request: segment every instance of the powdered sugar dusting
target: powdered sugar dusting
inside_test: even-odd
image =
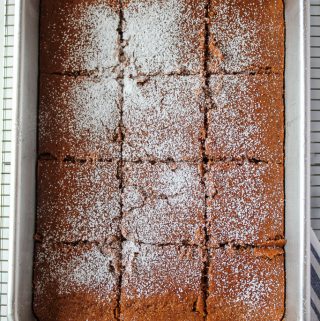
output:
[[[211,250],[211,256],[209,274],[210,290],[209,288],[208,308],[212,313],[212,317],[222,315],[227,318],[237,314],[239,320],[246,320],[250,319],[259,320],[280,320],[283,312],[284,296],[284,273],[283,256],[278,256],[271,260],[267,258],[255,257],[250,249],[236,251],[229,249],[219,249],[215,250]]]
[[[283,66],[283,29],[282,0],[255,0],[251,1],[235,0],[226,1],[214,0],[211,3],[210,43],[211,55],[210,67],[211,71],[215,72],[221,69],[227,72],[238,72],[246,70],[257,70],[260,68],[269,68],[280,71]]]
[[[110,132],[114,133],[118,126],[119,114],[118,106],[115,104],[119,96],[119,90],[118,85],[115,81],[108,79],[102,79],[98,82],[92,81],[86,81],[78,86],[72,88],[70,94],[74,101],[78,108],[73,110],[74,112],[74,120],[68,124],[73,127],[75,136],[80,136],[81,132],[91,130],[93,135],[92,139],[95,141],[101,132],[101,128],[107,128]],[[110,108],[111,105],[114,108]]]
[[[187,164],[185,163],[173,164],[158,163],[153,165],[149,163],[138,164],[132,163],[127,163],[124,167],[123,219],[121,225],[123,234],[127,239],[155,244],[172,243],[183,244],[181,243],[202,244],[204,241],[204,211],[205,203],[204,192],[197,164]]]
[[[57,241],[66,241],[70,242],[82,240],[88,241],[105,240],[111,240],[120,238],[119,222],[120,216],[120,200],[119,181],[116,176],[117,170],[117,163],[109,163],[83,164],[62,163],[50,161],[43,161],[39,163],[38,198],[38,227],[37,232],[46,239],[51,239]]]
[[[52,60],[51,62],[56,70],[54,71],[88,71],[105,68],[116,67],[119,63],[118,59],[119,55],[119,36],[117,30],[119,22],[119,12],[110,6],[106,0],[97,0],[91,3],[80,1],[71,5],[64,3],[59,5],[54,8],[57,19],[52,19],[47,28],[49,37],[43,41],[42,47],[45,54]],[[53,39],[53,35],[58,36]]]
[[[164,295],[169,294],[177,297],[181,299],[193,292],[195,297],[201,295],[201,273],[203,266],[202,250],[198,248],[167,246],[161,247],[149,245],[138,245],[129,241],[124,243],[123,248],[123,264],[125,268],[123,278],[122,291],[126,299],[134,299],[153,296],[154,295]]]
[[[115,299],[117,291],[119,272],[116,267],[119,265],[119,252],[114,249],[103,254],[97,245],[86,245],[76,248],[66,245],[51,245],[45,243],[37,247],[35,269],[37,277],[35,284],[35,295],[39,297],[46,295],[49,288],[53,289],[57,296],[62,296],[77,293],[92,293],[100,300],[105,300],[110,301]]]
[[[209,158],[218,159],[246,157],[259,159],[268,161],[271,160],[279,162],[283,161],[284,117],[284,113],[282,93],[282,77],[274,75],[234,76],[214,76],[210,77],[209,87],[211,98],[214,108],[209,111],[208,116],[209,123],[208,132],[208,138],[206,142],[206,151]]]
[[[120,146],[118,142],[120,115],[120,109],[119,105],[121,92],[120,86],[115,79],[100,77],[95,78],[81,77],[76,78],[60,76],[43,76],[42,81],[43,85],[40,95],[40,111],[39,118],[40,152],[50,152],[54,154],[66,155],[93,154],[106,158],[119,156],[120,150]]]
[[[152,77],[142,84],[133,79],[126,78],[124,82],[124,112],[123,116],[124,130],[125,135],[124,139],[123,154],[124,159],[129,161],[140,160],[168,160],[166,159],[197,161],[201,159],[201,148],[200,137],[203,132],[204,116],[201,108],[204,102],[204,94],[202,88],[202,81],[200,77],[194,76],[165,76],[161,77]]]
[[[203,309],[207,309],[209,319],[218,310],[239,309],[239,318],[263,320],[280,319],[276,313],[283,311],[284,272],[282,255],[256,257],[250,248],[234,250],[218,247],[223,243],[256,245],[283,236],[283,166],[274,164],[283,160],[283,132],[282,77],[273,75],[251,75],[249,71],[281,71],[283,35],[281,0],[180,1],[168,0],[125,0],[120,2],[109,0],[47,2],[43,5],[49,8],[55,3],[54,19],[42,20],[41,67],[43,72],[58,74],[41,75],[40,114],[39,119],[40,153],[50,153],[59,160],[40,160],[39,179],[37,236],[41,242],[36,245],[35,268],[35,304],[57,302],[83,295],[107,305],[114,318],[125,319],[126,310],[155,310],[161,305],[176,312],[176,308],[202,319]],[[208,80],[209,73],[236,73],[249,72],[246,76],[213,76]],[[204,265],[208,263],[207,249],[211,255],[209,271]],[[206,39],[206,25],[209,21],[209,44]],[[206,108],[210,92],[213,105]],[[210,52],[209,63],[205,61],[208,48]],[[120,241],[124,237],[121,256]],[[210,287],[207,292],[207,271]],[[152,303],[163,298],[162,304]],[[120,303],[122,315],[117,315]],[[256,157],[268,162],[257,162]],[[202,306],[208,294],[207,305]],[[120,260],[123,266],[120,277]]]
[[[124,16],[125,22],[124,35],[127,45],[124,50],[128,60],[128,66],[126,72],[134,75],[138,73],[147,74],[181,72],[186,71],[193,73],[199,73],[202,69],[202,63],[204,55],[203,47],[204,41],[204,31],[205,1],[149,0],[145,1],[135,0],[130,0],[124,9]]]
[[[209,85],[211,97],[215,107],[225,108],[229,105],[236,106],[239,101],[239,97],[245,96],[250,89],[250,93],[256,82],[252,81],[257,76],[244,76],[238,75],[234,76],[228,75],[223,76],[211,76],[209,79]],[[253,97],[246,97],[248,100],[248,104],[252,104],[255,96],[259,97],[259,93],[255,92]]]
[[[211,245],[220,243],[233,242],[237,244],[250,244],[261,243],[277,237],[283,235],[284,196],[283,193],[283,170],[282,165],[267,164],[261,163],[256,164],[246,161],[242,164],[237,164],[236,162],[212,164],[206,176],[206,185],[208,196],[208,229]]]

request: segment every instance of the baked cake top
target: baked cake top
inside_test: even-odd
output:
[[[208,114],[208,124],[206,146],[206,153],[209,159],[218,160],[247,158],[265,161],[270,161],[279,163],[283,163],[284,133],[284,112],[283,93],[282,89],[283,83],[283,76],[270,74],[264,75],[218,75],[209,77],[209,92],[211,100],[211,105]]]
[[[169,245],[165,246],[139,245],[132,242],[124,242],[122,254],[124,269],[122,278],[121,301],[121,309],[123,320],[157,320],[161,321],[172,320],[172,315],[176,321],[190,320],[203,320],[202,289],[202,274],[204,257],[203,250],[198,247],[177,246]]]
[[[169,164],[163,163],[126,163],[123,168],[124,177],[123,178],[123,218],[121,226],[122,232],[126,239],[134,241],[155,244],[165,244],[169,243],[182,244],[196,244],[200,245],[204,243],[205,207],[205,202],[204,189],[198,167],[198,164],[178,163],[173,163]]]
[[[130,241],[126,241],[123,245],[123,260],[125,268],[123,283],[124,287],[123,290],[127,299],[133,299],[139,297],[143,298],[154,295],[168,294],[172,293],[178,296],[182,299],[185,294],[179,290],[183,288],[188,291],[198,291],[201,284],[202,258],[202,251],[199,247],[178,246],[168,245],[162,246],[158,246],[143,244],[140,245]]]
[[[119,25],[119,15],[120,5],[118,0],[41,0],[41,7],[40,59],[40,72],[53,73],[69,72],[71,73],[106,69],[113,70],[119,63],[119,34],[117,30]]]
[[[203,88],[203,80],[198,76],[159,76],[136,79],[124,78],[124,95],[123,118],[124,133],[123,150],[123,158],[127,161],[147,160],[156,161],[165,161],[169,160],[182,161],[198,161],[202,158],[201,151],[201,137],[204,131],[204,121],[203,106],[205,98]]]
[[[120,182],[117,175],[118,169],[118,163],[94,163],[88,162],[83,164],[68,162],[61,162],[49,160],[38,161],[38,203],[37,230],[38,236],[45,239],[58,242],[93,241],[112,241],[116,239],[120,239],[120,189],[119,191]]]
[[[55,158],[62,159],[69,155],[79,158],[86,158],[88,157],[106,159],[114,159],[120,157],[120,135],[119,131],[120,117],[120,109],[121,87],[117,81],[111,78],[102,76],[92,77],[80,76],[76,77],[52,75],[42,75],[40,79],[40,95],[39,118],[39,153],[51,153]]]
[[[283,238],[284,230],[284,187],[283,165],[274,164],[257,163],[245,161],[243,162],[220,162],[209,164],[205,179],[208,197],[207,202],[207,221],[209,241],[208,246],[214,246],[232,242],[236,244],[248,244],[255,245],[280,238]]]
[[[207,320],[212,321],[218,320],[223,321],[235,320],[239,321],[256,320],[262,321],[279,320],[283,320],[284,308],[285,275],[284,268],[284,257],[282,248],[275,251],[272,249],[259,252],[251,248],[237,250],[229,248],[221,248],[219,249],[210,250],[209,283],[209,295],[207,302],[208,315]]]
[[[284,25],[283,0],[41,0],[40,79],[38,213],[34,273],[34,309],[39,320],[154,321],[217,320],[221,321],[254,319],[264,321],[283,319],[284,301],[284,260],[282,247],[284,242],[283,110]]]
[[[146,75],[176,73],[188,73],[199,74],[203,67],[204,51],[205,9],[206,1],[182,0],[178,1],[172,0],[124,0],[124,28],[123,35],[125,42],[124,53],[127,60],[126,74],[131,75],[143,74]]]
[[[37,317],[41,320],[55,321],[56,320],[77,320],[81,321],[92,320],[100,321],[111,320],[116,320],[114,312],[117,307],[117,301],[119,294],[120,260],[120,244],[115,243],[110,247],[90,243],[86,244],[80,243],[77,246],[43,242],[42,244],[36,244],[35,252],[34,275],[34,310]]]
[[[284,65],[284,29],[283,0],[211,0],[209,8],[210,23],[209,30],[209,47],[210,53],[208,66],[211,73],[230,73],[248,71],[269,71],[282,73]]]

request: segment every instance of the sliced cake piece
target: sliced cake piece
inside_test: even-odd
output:
[[[284,232],[284,179],[283,166],[277,164],[255,163],[246,161],[244,162],[221,162],[209,164],[206,176],[207,202],[207,228],[209,236],[209,246],[215,246],[222,243],[232,242],[236,244],[251,244],[253,245],[262,244],[268,241],[283,238]]]
[[[207,302],[207,321],[228,321],[232,320],[243,321],[278,321],[283,320],[285,301],[285,280],[284,257],[282,249],[267,249],[263,251],[248,249],[236,250],[229,248],[210,249],[209,284],[209,288]]]
[[[138,245],[131,242],[125,242],[122,254],[123,259],[124,271],[122,278],[121,301],[121,320],[126,321],[170,321],[203,320],[203,296],[201,283],[203,264],[203,250],[196,247],[187,247],[183,246],[179,247],[169,245],[160,247],[151,245]]]
[[[63,158],[69,155],[80,158],[88,158],[86,157],[109,159],[120,157],[120,134],[119,132],[121,87],[115,79],[100,77],[76,77],[49,75],[41,75],[40,82],[39,133],[39,154],[49,153],[58,158]]]
[[[133,79],[126,78],[124,82],[124,101],[123,114],[124,136],[123,155],[125,160],[131,161],[142,160],[156,160],[199,161],[201,158],[201,138],[203,134],[204,118],[202,110],[204,102],[204,96],[201,77],[195,76],[161,76],[157,77]]]
[[[45,243],[41,244],[37,243],[35,250],[34,273],[34,295],[33,308],[38,321],[85,321],[89,320],[102,321],[109,321],[118,320],[117,315],[117,303],[119,295],[120,259],[120,244],[115,244],[107,246],[88,244],[69,245]]]
[[[47,73],[78,73],[104,69],[111,71],[119,64],[119,34],[117,30],[119,23],[119,11],[120,9],[119,0],[41,0],[40,43],[40,71]]]
[[[38,237],[55,241],[73,242],[78,241],[99,241],[120,239],[120,199],[119,180],[117,176],[118,163],[92,163],[88,162],[83,164],[78,163],[51,161],[44,160],[38,163],[38,195],[37,228],[36,230]]]
[[[210,0],[209,15],[209,56],[208,67],[210,72],[215,73],[220,73],[224,72],[228,73],[266,71],[277,72],[282,74],[284,66],[284,29],[283,0]]]
[[[209,159],[230,159],[247,157],[259,160],[278,162],[279,163],[283,162],[284,135],[284,114],[283,91],[283,77],[279,75],[230,75],[224,76],[211,76],[209,80],[209,90],[211,98],[211,104],[208,116],[208,131],[206,143],[206,153]]]
[[[134,241],[146,243],[157,244],[175,243],[176,244],[196,244],[200,245],[204,243],[205,209],[205,202],[204,189],[201,183],[201,178],[197,164],[179,163],[157,163],[154,164],[148,163],[126,163],[123,169],[124,177],[123,184],[124,190],[123,197],[123,217],[121,227],[124,238]]]
[[[206,0],[192,1],[194,0],[182,0],[178,1],[170,0],[124,0],[123,8],[125,24],[123,36],[126,44],[124,51],[127,61],[126,74],[135,76],[143,74],[146,75],[181,73],[186,73],[199,74],[203,69],[205,34],[205,12]]]

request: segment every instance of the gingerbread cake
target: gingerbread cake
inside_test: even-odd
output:
[[[128,240],[150,244],[163,244],[167,243],[178,244],[193,244],[202,245],[205,240],[205,234],[204,230],[205,220],[205,198],[204,189],[199,172],[198,164],[180,163],[128,163],[124,164],[123,189],[123,211],[121,227],[123,236]]]
[[[120,236],[120,192],[119,188],[120,184],[118,173],[119,163],[100,162],[96,164],[86,163],[61,162],[57,161],[40,160],[38,163],[38,210],[36,234],[41,238],[66,242],[118,240]]]
[[[282,321],[285,315],[284,202],[284,11],[282,0],[55,0],[42,0],[40,19],[40,61],[38,141],[37,213],[35,239],[33,309],[38,321],[210,321]]]
[[[120,38],[118,30],[120,18],[120,0],[56,0],[52,1],[48,0],[41,0],[40,31],[40,73],[57,74],[69,73],[72,74],[84,74],[96,70],[105,70],[112,71],[119,66],[119,54]]]
[[[201,160],[202,153],[201,148],[201,141],[204,125],[203,105],[205,100],[203,86],[203,80],[198,76],[146,76],[133,79],[129,78],[124,78],[123,129],[124,138],[123,141],[123,158],[127,161],[165,161],[167,160],[196,162]]]
[[[212,75],[209,79],[209,92],[212,103],[211,107],[208,111],[208,126],[206,144],[206,151],[207,155],[210,160],[217,160],[240,159],[246,158],[264,161],[272,161],[278,163],[283,163],[284,116],[283,93],[280,89],[283,85],[283,76],[275,74],[258,74],[256,75]]]
[[[246,160],[242,162],[240,161],[221,162],[209,163],[206,175],[207,199],[207,228],[208,242],[211,246],[215,246],[232,242],[239,245],[257,245],[265,243],[271,240],[281,239],[284,237],[283,206],[284,201],[283,174],[283,166],[276,164],[260,162],[257,163]]]
[[[202,273],[204,261],[203,250],[199,247],[191,247],[180,245],[175,246],[171,245],[157,246],[146,244],[139,244],[135,242],[128,241],[123,244],[122,260],[124,268],[122,278],[120,309],[121,313],[121,320],[127,321],[136,320],[182,321],[187,320],[203,320],[204,312],[203,296],[202,289]]]
[[[227,247],[213,250],[209,250],[210,262],[208,274],[209,281],[208,296],[207,301],[208,321],[226,321],[235,320],[239,321],[256,320],[262,321],[279,320],[283,320],[284,294],[284,257],[282,248],[277,250],[268,248],[263,250],[259,249],[242,248],[237,250]]]
[[[205,25],[207,0],[185,0],[181,1],[169,0],[122,0],[122,9],[124,22],[123,27],[124,52],[126,61],[125,71],[128,76],[148,75],[147,76],[162,74],[160,75],[172,74],[192,74],[199,75],[203,69],[203,62],[205,58]]]
[[[50,242],[45,241],[40,244],[36,244],[36,253],[34,261],[34,312],[39,320],[53,321],[60,320],[72,320],[85,321],[89,320],[102,321],[110,321],[117,320],[117,309],[119,294],[119,286],[121,267],[120,243],[106,244],[102,243],[98,245],[92,243],[88,244],[81,242],[76,246],[69,244]]]
[[[121,99],[121,87],[117,81],[105,75],[100,75],[96,77],[81,76],[77,77],[42,74],[40,78],[39,126],[38,127],[39,138],[38,140],[39,144],[38,148],[39,154],[49,154],[54,158],[62,160],[67,156],[75,157],[79,159],[85,159],[90,157],[107,160],[120,159],[120,115],[121,111],[119,107]]]
[[[262,72],[283,73],[284,65],[284,9],[282,0],[269,0],[265,1],[259,0],[209,0],[209,10],[208,14],[209,20],[209,24],[208,69],[210,73],[227,74],[246,72]]]

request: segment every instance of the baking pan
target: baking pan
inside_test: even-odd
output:
[[[286,66],[285,79],[286,123],[286,161],[285,166],[286,220],[286,320],[290,321],[301,320],[309,320],[309,221],[310,204],[309,179],[309,72],[309,2],[304,0],[285,0],[286,32]],[[33,254],[33,240],[35,213],[36,185],[36,133],[37,111],[38,55],[38,38],[39,0],[16,0],[15,92],[14,131],[14,147],[12,165],[12,187],[11,246],[11,250],[9,278],[9,298],[8,314],[9,320],[22,321],[34,320],[32,312],[32,276]]]

